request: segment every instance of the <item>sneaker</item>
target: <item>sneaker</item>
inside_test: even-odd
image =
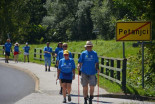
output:
[[[71,95],[68,95],[68,100],[70,103],[71,99]]]
[[[87,98],[88,97],[84,98],[84,104],[87,104]]]
[[[63,103],[66,103],[66,98],[64,98]]]
[[[89,99],[89,104],[92,104],[92,99]]]
[[[47,71],[47,68],[45,68],[45,71]]]
[[[89,104],[92,104],[93,95],[90,95],[89,102]]]
[[[50,69],[47,70],[50,72]]]

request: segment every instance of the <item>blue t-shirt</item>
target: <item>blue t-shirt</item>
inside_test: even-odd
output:
[[[55,52],[57,55],[56,60],[58,60],[58,53],[64,49],[62,48],[57,47],[55,50]]]
[[[63,58],[64,58],[63,51],[63,50],[59,52],[58,55],[57,60],[61,61],[59,60]],[[69,52],[69,58],[73,58],[71,52]]]
[[[44,47],[44,51],[47,51],[51,53],[44,53],[44,56],[47,57],[51,57],[52,49],[51,47],[46,47],[48,46]]]
[[[19,52],[19,46],[14,46],[14,50],[15,52]]]
[[[5,46],[5,50],[6,52],[10,52],[12,45],[11,43],[6,42],[4,46]]]
[[[64,49],[62,48],[57,47],[55,50],[55,53],[58,54],[60,50],[61,51]]]
[[[30,47],[29,46],[25,46],[24,48],[23,46],[24,52],[29,53]]]
[[[81,73],[82,72],[88,75],[93,75],[97,73],[97,71],[95,67],[95,64],[98,63],[98,57],[96,52],[94,51],[90,51],[90,52],[86,50],[85,51],[84,50],[80,56],[79,61],[78,59],[78,63],[82,63],[81,69]]]
[[[72,80],[73,76],[73,73],[72,72],[75,68],[75,63],[73,59],[71,58],[70,58],[67,60],[64,59],[66,58],[62,58],[59,63],[58,69],[60,69],[60,77],[58,78],[63,79]]]

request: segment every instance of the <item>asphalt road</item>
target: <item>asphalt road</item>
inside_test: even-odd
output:
[[[34,81],[30,76],[23,72],[16,69],[11,68],[9,67],[3,66],[5,65],[0,64],[0,104],[12,104],[16,102],[26,96],[34,92],[35,90],[35,83]]]

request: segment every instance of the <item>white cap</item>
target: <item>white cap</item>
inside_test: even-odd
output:
[[[18,42],[16,42],[15,45],[18,45]]]

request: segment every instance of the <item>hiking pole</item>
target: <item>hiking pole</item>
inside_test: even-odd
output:
[[[79,74],[80,74],[78,69],[78,104],[80,103],[79,100],[80,92],[79,79]]]
[[[96,104],[99,104],[99,70],[98,73],[98,96],[97,101],[98,103]]]

